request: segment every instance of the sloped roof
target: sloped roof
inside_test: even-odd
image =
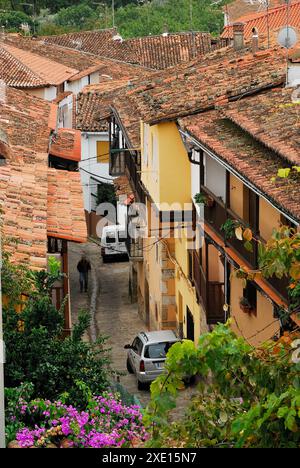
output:
[[[244,18],[240,18],[239,21],[243,22],[245,26],[244,31],[244,35],[246,39],[250,39],[253,34],[253,28],[257,28],[259,36],[267,35],[268,27],[270,31],[276,31],[287,24],[287,5],[285,4],[278,7],[272,8],[268,12],[264,11],[248,15]],[[300,1],[298,0],[289,4],[289,25],[298,28],[300,27]],[[224,38],[233,38],[233,29],[232,25],[224,27],[221,37]]]
[[[81,132],[77,130],[71,129],[66,129],[62,128],[57,130],[57,134],[53,135],[51,141],[50,154],[54,156],[78,162],[81,160]]]
[[[234,23],[232,22],[240,21],[241,18],[244,18],[252,14],[255,14],[262,10],[258,2],[253,1],[241,0],[235,0],[222,7],[223,12],[228,14],[230,24]],[[278,6],[282,4],[286,0],[269,0],[269,8],[273,8]]]
[[[187,117],[180,120],[180,125],[199,141],[247,179],[271,200],[274,205],[283,210],[300,222],[300,202],[299,177],[297,176],[286,179],[279,179],[275,182],[271,179],[276,177],[278,170],[288,165],[287,161],[277,152],[265,146],[260,138],[261,132],[247,132],[245,126],[242,128],[232,120],[233,107],[237,115],[243,112],[240,106],[257,112],[257,116],[263,127],[265,116],[263,109],[260,105],[262,99],[271,101],[276,108],[277,99],[279,103],[283,91],[279,90],[276,92],[270,91],[263,95],[252,98],[246,98],[241,101],[218,110],[209,111],[202,114]],[[285,116],[289,119],[289,108],[283,106],[281,115],[282,121],[277,125],[265,127],[265,132],[269,138],[283,132],[282,139],[286,139],[287,147],[287,157],[289,152],[289,131],[285,129]],[[299,132],[298,134],[298,151],[299,155]],[[248,126],[251,127],[251,121]]]
[[[142,120],[149,124],[153,124],[163,121],[171,120],[194,113],[198,113],[213,107],[217,104],[236,99],[240,96],[254,93],[266,88],[284,83],[285,79],[285,70],[286,64],[283,51],[278,48],[258,52],[254,55],[247,50],[238,53],[229,48],[207,55],[203,61],[193,61],[150,77],[146,82],[142,82],[127,92],[126,98],[132,102]]]
[[[24,87],[29,88],[35,88],[39,87],[46,86],[47,82],[44,80],[25,65],[7,50],[3,48],[0,43],[0,77],[6,84],[10,86],[14,86],[20,88]]]
[[[77,174],[62,171],[62,176],[55,176],[56,170],[48,169],[48,160],[50,136],[54,128],[54,114],[56,115],[57,107],[50,103],[17,90],[7,87],[4,96],[0,102],[0,130],[1,140],[9,150],[5,167],[0,165],[0,187],[1,229],[4,241],[4,249],[10,253],[13,262],[26,265],[36,269],[47,268],[47,237],[53,233],[47,222],[49,213],[53,213],[55,200],[53,196],[54,177],[63,183],[63,188],[68,194],[69,200],[66,206],[65,218],[72,224],[71,229],[68,224],[58,223],[54,234],[65,239],[66,233],[76,241],[84,240],[84,233],[85,219],[83,206],[79,199],[82,194],[81,184]],[[69,203],[75,206],[69,209]],[[60,216],[59,212],[57,207],[57,216]],[[82,205],[81,216],[79,210]]]
[[[174,33],[165,35],[150,36],[125,40],[121,41],[112,39],[117,33],[116,29],[92,31],[65,34],[58,36],[49,36],[45,38],[45,43],[58,45],[68,48],[87,52],[101,57],[105,57],[133,64],[137,64],[154,69],[164,69],[188,61],[197,56],[202,55],[210,51],[214,48],[221,47],[224,43],[217,41],[213,41],[209,33],[193,32]]]
[[[275,89],[270,93],[266,93],[229,105],[226,109],[226,117],[230,119],[241,128],[246,131],[263,144],[291,163],[300,165],[300,120],[299,116],[300,108],[299,104],[293,103],[294,88]]]
[[[11,45],[2,43],[0,47],[4,49],[8,52],[20,62],[23,64],[35,74],[42,82],[47,84],[56,86],[64,82],[69,80],[72,76],[78,73],[78,70],[71,68],[52,60],[30,52]],[[11,72],[13,75],[14,71],[12,68]]]
[[[87,228],[84,213],[84,207],[80,174],[76,172],[63,171],[54,169],[48,169],[48,181],[47,230],[48,236],[79,242],[86,242],[87,238]]]

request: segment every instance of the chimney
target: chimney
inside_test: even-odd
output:
[[[167,37],[169,34],[168,24],[166,23],[165,22],[162,35],[163,37]]]
[[[238,22],[233,24],[233,41],[234,49],[237,51],[242,50],[244,47],[244,23],[243,23]]]
[[[252,53],[255,54],[258,52],[259,46],[259,40],[258,29],[254,27],[252,30],[253,35],[252,36]]]

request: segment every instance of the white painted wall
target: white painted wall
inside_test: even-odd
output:
[[[84,87],[90,84],[89,81],[89,75],[78,80],[69,82],[65,82],[65,91],[69,91],[75,94],[76,95],[80,92],[81,92]]]
[[[109,163],[98,163],[97,158],[97,141],[109,141],[109,136],[107,132],[91,133],[83,132],[81,138],[81,157],[80,170],[84,196],[84,205],[86,210],[90,212],[95,208],[93,200],[92,193],[96,193],[95,179],[96,179],[105,183],[113,183],[113,178],[109,174]],[[87,174],[84,170],[89,172]]]
[[[226,200],[226,171],[224,167],[216,161],[210,157],[207,153],[204,153],[204,168],[205,166],[204,182],[205,186],[217,197],[220,197],[224,203]]]
[[[191,164],[191,198],[194,200],[195,195],[201,191],[200,188],[200,166],[196,164]],[[200,163],[200,153],[197,151],[193,151],[192,159],[195,161]]]
[[[65,88],[64,86],[65,91],[69,91],[74,93],[76,95],[80,93],[84,87],[90,84],[98,84],[100,80],[99,73],[100,72],[95,72],[93,73],[75,81],[65,82]]]
[[[295,64],[290,65],[288,73],[288,86],[299,86],[300,84],[300,65],[299,63],[295,63]]]
[[[73,96],[69,95],[59,103],[59,111],[58,116],[59,114],[58,128],[72,128],[73,126]]]
[[[50,101],[56,99],[57,95],[57,88],[54,86],[50,86],[52,87],[45,88],[44,99]]]

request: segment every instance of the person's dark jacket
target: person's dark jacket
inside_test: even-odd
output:
[[[87,273],[91,270],[91,266],[89,261],[85,260],[81,260],[78,264],[77,266],[77,270],[81,273]]]

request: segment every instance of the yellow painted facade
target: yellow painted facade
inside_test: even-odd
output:
[[[144,280],[138,283],[146,282],[149,287],[149,326],[150,330],[175,328],[182,335],[187,337],[187,309],[193,314],[195,343],[199,338],[200,334],[207,330],[203,311],[197,301],[196,291],[188,277],[188,241],[186,237],[176,239],[178,230],[174,230],[174,238],[168,239],[164,230],[164,225],[159,223],[158,212],[182,211],[192,204],[191,193],[191,166],[175,122],[152,126],[141,124],[142,156],[142,170],[141,179],[149,195],[148,200],[148,220],[152,229],[149,233],[151,237],[144,242]],[[151,203],[155,204],[155,209],[151,208]],[[159,232],[159,227],[163,227],[163,232]]]
[[[97,162],[100,163],[109,163],[109,142],[105,141],[98,141],[97,144]]]
[[[139,282],[143,313],[150,330],[175,328],[184,338],[190,335],[191,315],[194,339],[197,344],[200,335],[211,329],[206,320],[206,312],[202,305],[202,300],[198,301],[196,289],[191,276],[191,257],[189,253],[190,244],[184,231],[182,237],[178,236],[175,229],[170,239],[159,219],[159,212],[183,211],[187,205],[192,203],[191,192],[192,177],[191,164],[175,123],[169,122],[152,126],[141,124],[142,156],[141,178],[147,194],[148,212],[148,220],[152,230],[148,230],[150,237],[144,241],[144,263],[140,268],[142,277]],[[243,283],[233,275],[230,279],[230,313],[234,331],[250,340],[253,345],[258,345],[272,336],[278,331],[278,321],[274,320],[274,305],[268,297],[257,290],[256,314],[247,314],[240,308],[240,300],[243,296]],[[215,246],[207,244],[207,248],[202,248],[201,258],[203,271],[207,270],[207,281],[214,289],[209,289],[220,293],[223,301],[225,296],[225,279],[226,275],[223,256]],[[230,174],[229,181],[230,210],[247,223],[249,221],[250,191],[239,178]],[[271,236],[273,229],[279,227],[281,218],[280,212],[263,199],[259,198],[259,226],[261,237],[267,239]],[[220,305],[217,300],[213,303]]]
[[[258,346],[269,339],[277,333],[280,326],[279,321],[274,320],[274,307],[271,301],[264,296],[258,291],[257,294],[257,308],[256,315],[246,313],[241,310],[240,305],[240,299],[243,295],[243,282],[233,275],[231,279],[231,296],[230,313],[232,320],[232,328],[238,335],[242,335],[244,337],[254,346]]]

